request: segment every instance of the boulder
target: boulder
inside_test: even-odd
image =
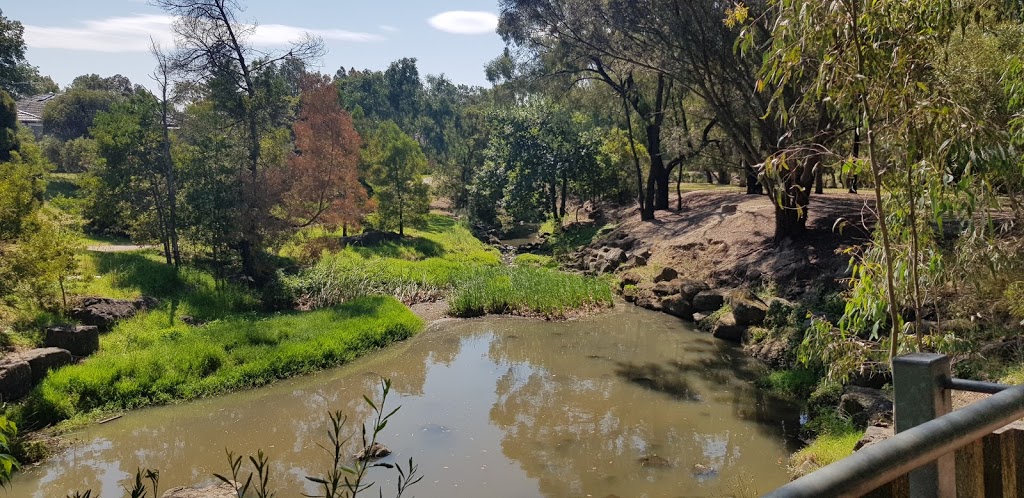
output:
[[[178,487],[170,489],[163,494],[161,498],[237,498],[237,493],[233,485],[225,483],[201,488],[195,487]]]
[[[643,249],[634,250],[634,255],[645,260],[649,261],[652,255],[652,252],[650,248],[641,248]]]
[[[743,336],[747,329],[747,326],[738,324],[732,313],[726,313],[721,316],[712,327],[712,332],[713,336],[719,339],[726,340],[738,343],[742,341]]]
[[[638,298],[640,293],[638,288],[632,285],[628,285],[622,288],[622,296],[624,300],[631,303],[635,303]]]
[[[854,452],[864,448],[865,448],[889,438],[893,437],[894,433],[894,429],[890,426],[874,426],[868,427],[864,435],[854,446]]]
[[[661,305],[662,311],[668,314],[687,320],[693,320],[693,309],[689,302],[684,299],[679,295],[674,295],[662,298]]]
[[[851,417],[855,425],[862,428],[873,425],[892,425],[893,403],[888,394],[880,390],[847,385],[840,400],[840,411]]]
[[[678,292],[678,283],[675,281],[662,281],[655,284],[653,291],[656,295],[661,296],[667,296],[679,293]]]
[[[74,360],[69,350],[53,347],[30,350],[16,355],[17,359],[27,362],[31,368],[31,377],[33,385],[37,384],[43,380],[48,372],[69,364],[73,363]]]
[[[768,310],[768,306],[753,295],[741,295],[730,299],[732,309],[738,325],[759,326],[763,324]]]
[[[648,284],[637,287],[637,296],[634,302],[637,306],[656,311],[661,311],[661,298],[654,294],[652,288]]]
[[[708,315],[703,313],[694,313],[692,317],[694,322],[698,322],[698,323],[708,318]]]
[[[850,375],[848,383],[850,385],[874,389],[880,389],[892,382],[892,373],[887,367],[871,364],[864,364]]]
[[[621,264],[626,262],[628,258],[625,251],[620,248],[612,247],[607,249],[602,255],[602,259],[610,262],[614,262],[616,265]]]
[[[725,302],[725,296],[723,292],[719,290],[706,290],[698,293],[694,296],[692,304],[695,310],[701,312],[715,311],[721,308]]]
[[[679,276],[677,271],[669,267],[667,267],[662,269],[660,273],[653,279],[655,283],[670,281],[675,280]]]
[[[647,258],[639,255],[634,254],[634,255],[629,256],[625,264],[633,268],[647,266],[648,262]]]
[[[143,297],[133,301],[94,297],[86,297],[70,313],[71,317],[85,325],[94,326],[102,332],[108,332],[117,321],[133,317],[136,313],[155,308],[159,302],[153,297]]]
[[[59,348],[67,350],[72,356],[87,356],[95,352],[99,349],[99,329],[95,326],[84,326],[62,325],[47,328],[44,343],[46,347]]]
[[[710,287],[705,283],[697,280],[689,279],[685,279],[680,281],[679,291],[681,296],[686,300],[692,303],[695,296],[701,292],[710,290]]]
[[[747,354],[761,361],[770,367],[776,369],[784,369],[791,365],[794,358],[792,344],[788,337],[771,337],[760,342],[745,345],[744,350]]]
[[[33,385],[32,380],[32,371],[28,362],[16,359],[13,359],[0,364],[0,401],[7,402],[19,399],[27,394],[31,389]]]
[[[620,276],[620,286],[623,287],[631,285],[636,286],[642,281],[642,277],[638,274],[633,272],[626,272]]]

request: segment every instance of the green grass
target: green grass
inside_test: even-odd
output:
[[[450,312],[456,316],[477,316],[488,313],[501,313],[553,317],[564,317],[572,311],[611,306],[611,290],[607,282],[558,272],[547,268],[554,265],[553,259],[545,256],[523,255],[517,258],[517,267],[502,267],[499,252],[475,239],[468,229],[447,216],[431,215],[425,228],[409,230],[406,239],[370,247],[348,247],[333,252],[325,250],[316,263],[287,282],[303,307],[313,309],[336,305],[366,295],[390,295],[409,302],[430,298],[449,298]],[[289,244],[284,253],[303,253],[302,245],[327,234],[307,234]]]
[[[161,256],[152,251],[134,251],[117,253],[85,253],[80,256],[79,270],[83,280],[72,289],[78,295],[99,296],[123,299],[133,299],[143,295],[158,298],[178,315],[187,314],[204,320],[222,317],[232,313],[252,311],[258,308],[258,298],[250,291],[240,286],[217,282],[211,274],[198,268],[186,266],[177,271],[172,267],[165,264]]]
[[[810,462],[812,471],[840,460],[852,454],[854,447],[864,434],[860,430],[835,434],[825,434],[818,437],[810,444],[792,456],[790,460],[790,469],[801,469],[808,470],[805,466],[805,462]]]
[[[410,337],[422,327],[422,321],[395,299],[384,297],[371,297],[356,300],[339,307],[312,312],[262,316],[236,316],[218,320],[198,328],[189,327],[177,322],[172,325],[167,311],[152,312],[122,323],[101,339],[101,351],[80,364],[56,371],[34,390],[20,412],[21,423],[35,426],[59,422],[88,412],[124,409],[191,399],[232,390],[263,385],[273,381],[342,364],[365,352]]]
[[[549,256],[540,255],[527,253],[518,255],[514,259],[514,265],[521,267],[545,268],[552,269],[558,269],[558,262]]]
[[[539,315],[549,317],[564,317],[572,311],[608,307],[612,306],[612,295],[609,285],[601,280],[542,268],[520,267],[502,268],[479,268],[460,284],[450,299],[449,312],[456,317],[469,317],[493,314]]]
[[[790,369],[772,371],[758,380],[758,386],[781,398],[799,400],[807,399],[816,388],[822,377],[820,373],[810,369],[797,367]]]

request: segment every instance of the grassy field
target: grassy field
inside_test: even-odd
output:
[[[101,339],[101,351],[80,364],[54,372],[34,391],[16,419],[35,425],[55,423],[89,411],[127,409],[179,400],[186,400],[241,388],[260,386],[273,381],[342,364],[367,351],[410,337],[422,327],[422,321],[395,299],[384,297],[371,297],[357,300],[335,308],[305,313],[291,313],[272,316],[233,316],[199,327],[190,327],[177,322],[171,325],[167,310],[152,312],[120,324]]]

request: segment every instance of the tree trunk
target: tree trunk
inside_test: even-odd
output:
[[[670,171],[666,169],[661,148],[660,125],[647,125],[648,147],[650,162],[650,175],[654,180],[655,189],[654,210],[665,210],[669,209],[670,203]]]
[[[704,172],[706,176],[706,180],[708,184],[712,184],[715,183],[715,178],[711,171],[705,168]]]
[[[730,174],[724,170],[719,170],[717,176],[717,183],[720,185],[729,185],[731,182]]]
[[[815,169],[814,174],[815,178],[814,183],[815,187],[815,193],[820,195],[824,193],[823,170],[823,166],[819,164]]]
[[[750,164],[745,161],[742,162],[742,167],[746,180],[746,194],[751,195],[762,195],[764,192],[764,186],[760,183],[757,172]]]
[[[559,219],[566,217],[567,201],[567,189],[568,183],[567,176],[565,172],[563,172],[561,182],[561,201],[560,206]]]
[[[682,193],[681,186],[683,178],[683,173],[682,168],[683,167],[679,166],[676,185],[677,197],[677,211],[681,212],[683,209]]]

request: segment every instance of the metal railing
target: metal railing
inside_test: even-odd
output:
[[[1024,416],[1024,386],[1008,386],[951,378],[949,359],[943,355],[914,354],[898,358],[893,362],[896,436],[860,450],[848,457],[789,483],[765,495],[773,498],[837,496],[861,496],[877,489],[909,473],[910,496],[956,496],[955,451]],[[962,390],[995,394],[957,411],[951,411],[950,390]]]

